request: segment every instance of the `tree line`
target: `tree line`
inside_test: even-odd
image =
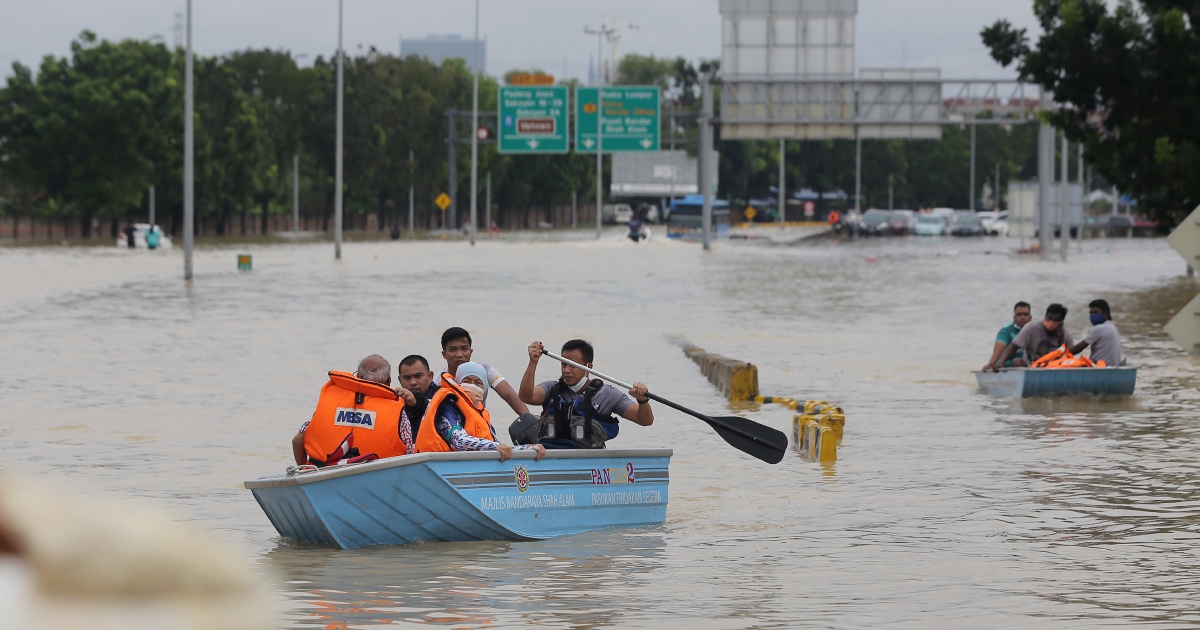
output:
[[[76,224],[80,235],[93,236],[93,225],[114,235],[122,223],[146,218],[148,187],[155,186],[158,222],[173,234],[182,231],[184,53],[162,43],[136,40],[107,41],[86,30],[72,42],[69,57],[45,56],[36,72],[17,62],[0,93],[0,214]],[[196,214],[200,234],[265,233],[272,222],[291,215],[293,155],[299,157],[301,213],[309,225],[328,230],[334,209],[336,57],[320,57],[304,68],[286,51],[248,50],[215,57],[197,56],[194,61]],[[345,208],[347,229],[371,224],[380,229],[407,225],[409,189],[414,188],[416,229],[444,227],[445,215],[433,200],[448,188],[447,110],[470,111],[473,77],[462,59],[435,64],[418,57],[401,58],[372,49],[345,59]],[[941,141],[864,141],[863,178],[866,205],[885,206],[891,185],[897,207],[969,206],[969,142],[966,128],[947,127]],[[594,155],[500,155],[492,144],[479,147],[480,174],[491,173],[494,219],[504,228],[526,227],[563,217],[555,210],[571,203],[573,192],[585,204],[595,186]],[[694,113],[699,109],[698,73],[715,70],[715,63],[630,54],[620,60],[615,84],[658,85],[664,93],[664,111],[682,112],[675,129],[664,129],[664,149],[673,133],[677,146],[695,153]],[[854,192],[854,142],[792,141],[786,149],[787,187]],[[778,142],[719,141],[721,160],[719,195],[737,204],[766,194],[778,177]],[[978,130],[979,193],[994,164],[1000,164],[1003,182],[1036,174],[1035,130],[1029,126],[985,126]],[[470,152],[461,146],[457,154],[459,217],[468,215]],[[507,77],[480,77],[480,111],[495,111],[498,84]]]

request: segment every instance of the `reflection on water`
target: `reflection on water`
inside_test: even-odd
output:
[[[236,273],[234,250],[202,250],[191,288],[179,281],[179,255],[117,255],[108,250],[0,249],[0,352],[8,368],[0,382],[0,436],[10,469],[61,476],[78,487],[170,504],[180,516],[243,548],[280,576],[293,627],[349,628],[433,623],[455,627],[930,627],[1060,627],[1156,621],[1167,627],[1200,623],[1200,560],[1194,552],[1200,532],[1200,384],[1196,365],[1160,329],[1200,288],[1162,241],[1091,240],[1068,264],[1009,259],[1004,240],[874,239],[791,248],[721,244],[712,252],[660,240],[639,246],[615,238],[601,243],[350,243],[338,265],[325,245],[255,246],[253,273]],[[328,369],[349,369],[365,354],[439,356],[438,336],[449,325],[466,326],[475,338],[476,358],[519,380],[528,342],[586,337],[596,344],[596,367],[699,410],[738,414],[788,431],[792,413],[775,405],[729,404],[720,398],[669,336],[757,364],[764,394],[829,400],[847,409],[847,425],[837,464],[824,468],[792,456],[771,467],[729,448],[701,421],[660,408],[652,428],[625,426],[613,447],[671,446],[671,501],[665,525],[526,543],[437,544],[344,552],[282,543],[240,481],[281,471],[290,459],[289,439],[311,410]],[[1017,301],[1067,304],[1069,331],[1086,330],[1086,303],[1097,296],[1109,299],[1130,360],[1141,365],[1136,397],[998,401],[979,394],[973,375]],[[537,374],[553,378],[549,362]]]
[[[620,627],[625,610],[601,605],[606,600],[627,596],[632,599],[639,590],[655,588],[648,578],[655,569],[666,543],[657,527],[571,537],[551,542],[516,543],[490,542],[418,545],[403,547],[366,548],[349,551],[298,547],[282,542],[263,557],[278,574],[290,577],[283,588],[303,613],[294,620],[315,627],[365,626],[399,622],[441,622],[474,625],[496,620],[555,626]]]

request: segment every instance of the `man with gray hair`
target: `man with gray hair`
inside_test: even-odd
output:
[[[329,371],[329,380],[323,388],[313,417],[304,423],[292,440],[293,454],[297,465],[311,464],[320,467],[397,456],[412,452],[413,440],[410,422],[403,412],[404,403],[413,395],[402,388],[391,390],[391,364],[380,355],[374,354],[361,360],[354,374],[338,371]]]

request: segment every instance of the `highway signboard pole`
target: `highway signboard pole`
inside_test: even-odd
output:
[[[1070,211],[1069,152],[1070,145],[1065,133],[1063,133],[1061,143],[1061,179],[1059,189],[1060,198],[1059,203],[1061,214],[1060,218],[1061,244],[1061,260],[1067,263],[1070,240]]]
[[[343,230],[343,162],[344,158],[343,147],[344,129],[343,125],[344,103],[343,91],[344,83],[343,67],[344,63],[343,38],[343,0],[339,0],[338,31],[338,43],[336,113],[335,190],[335,259],[340,261],[341,257]]]
[[[781,137],[779,142],[780,152],[778,186],[779,212],[779,226],[782,232],[785,228],[786,212],[785,178],[786,140]]]
[[[702,73],[700,77],[700,87],[702,91],[702,111],[699,119],[700,129],[698,165],[700,170],[699,177],[699,185],[702,196],[702,222],[703,250],[711,250],[712,214],[712,178],[713,164],[711,164],[713,143],[711,121],[713,113],[713,99],[710,79],[707,73]]]
[[[1039,128],[1038,143],[1038,181],[1039,185],[1038,206],[1038,240],[1042,260],[1049,260],[1051,240],[1050,203],[1050,189],[1054,174],[1054,147],[1055,131],[1044,119]],[[1042,112],[1048,112],[1052,104],[1049,92],[1043,91],[1039,107]]]
[[[478,87],[479,83],[478,52],[479,18],[479,0],[475,0],[475,31],[473,73],[474,82],[473,93],[472,128],[471,153],[471,163],[470,221],[469,238],[471,246],[475,246],[476,236],[477,210],[477,199],[478,195],[477,186],[478,154]]]
[[[194,202],[194,102],[192,36],[192,1],[188,0],[186,8],[187,14],[186,37],[185,86],[184,199],[184,223],[183,227],[184,243],[184,281],[193,280]]]

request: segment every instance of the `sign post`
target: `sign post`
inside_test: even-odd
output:
[[[1200,353],[1200,294],[1174,316],[1164,327],[1164,331],[1190,354]],[[1200,258],[1200,207],[1197,207],[1167,238],[1168,243],[1180,254],[1190,268],[1196,266]]]
[[[568,135],[569,123],[568,88],[564,86],[500,86],[498,101],[498,150],[502,153],[567,153],[569,149]]]
[[[604,152],[652,152],[660,150],[660,89],[654,86],[609,86],[604,88],[588,87],[577,87],[576,92],[576,130],[575,135],[576,153],[595,153],[601,146]],[[604,124],[601,133],[597,134],[598,120],[602,116]],[[599,91],[603,89],[603,112],[598,101]]]

